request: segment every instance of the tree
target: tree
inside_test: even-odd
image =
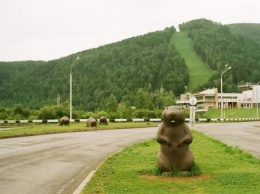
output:
[[[118,111],[117,110],[117,102],[115,97],[112,93],[106,103],[105,108],[105,110],[109,113]]]
[[[25,109],[21,106],[23,105],[17,104],[16,104],[13,110],[14,115],[20,115],[22,119],[23,118],[28,118],[30,114],[28,109]]]
[[[139,88],[137,92],[136,93],[134,104],[134,106],[138,109],[150,109],[150,110],[154,109],[153,105],[152,100],[148,92],[144,92],[144,90],[140,88]]]
[[[124,102],[126,103],[122,103],[119,107],[118,105],[117,111],[119,114],[121,119],[122,118],[132,118],[132,109],[129,102]]]

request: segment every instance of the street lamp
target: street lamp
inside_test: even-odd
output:
[[[222,77],[223,75],[226,71],[231,69],[231,67],[229,67],[221,73],[221,122],[223,118],[223,98],[222,100],[223,94],[223,81]]]
[[[257,82],[256,91],[256,98],[257,108],[256,106],[257,112],[257,120],[259,118],[258,111],[258,86],[260,82],[258,84]]]
[[[77,62],[75,61],[79,60],[79,58],[78,56],[72,64],[70,70],[70,122],[72,119],[72,66]]]

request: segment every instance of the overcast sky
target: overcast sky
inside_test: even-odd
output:
[[[162,30],[166,27],[175,26],[177,29],[179,24],[195,19],[206,18],[223,24],[238,23],[260,23],[260,0],[0,0],[0,61],[42,60],[46,61],[66,56],[81,51],[118,41],[135,36],[158,30]]]

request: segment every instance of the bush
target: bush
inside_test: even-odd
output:
[[[160,110],[154,110],[142,109],[138,109],[140,110],[136,110],[134,113],[134,117],[139,118],[161,118],[161,115],[162,111]]]
[[[0,120],[6,120],[7,116],[5,113],[0,112]]]
[[[95,113],[91,112],[86,112],[84,116],[84,118],[88,119],[90,117],[97,118],[97,115]]]
[[[54,107],[48,106],[41,108],[39,112],[39,116],[38,114],[39,119],[47,119],[45,120],[50,119],[55,119],[55,118],[57,119],[58,117],[55,111]]]

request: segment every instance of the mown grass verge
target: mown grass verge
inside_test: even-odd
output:
[[[84,194],[88,193],[117,194],[127,193],[140,194],[146,194],[151,193],[155,194],[168,193],[197,193],[202,194],[211,193],[219,193],[240,194],[249,193],[255,194],[260,192],[260,184],[257,183],[260,178],[260,160],[247,153],[242,151],[237,148],[228,146],[216,140],[210,138],[196,131],[193,131],[194,141],[191,145],[191,148],[194,153],[196,167],[195,171],[200,171],[192,176],[180,176],[174,173],[170,176],[163,176],[158,172],[156,157],[160,145],[154,139],[128,147],[108,158],[98,169],[90,181],[84,188],[82,192]]]
[[[257,109],[255,108],[232,108],[234,109],[228,108],[224,108],[226,109],[223,109],[224,118],[257,118]],[[218,109],[209,109],[209,110],[201,115],[202,118],[220,118],[221,113],[220,111],[222,110]]]
[[[47,134],[74,132],[92,131],[97,130],[121,129],[126,128],[133,128],[148,127],[157,126],[158,124],[159,123],[149,122],[131,122],[115,123],[111,122],[107,125],[99,125],[96,127],[86,127],[86,123],[73,123],[67,126],[60,126],[57,124],[31,124],[19,126],[15,125],[9,126],[7,127],[12,127],[12,129],[0,130],[0,139],[5,138],[28,136]]]

